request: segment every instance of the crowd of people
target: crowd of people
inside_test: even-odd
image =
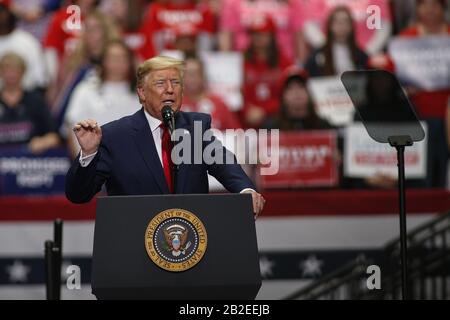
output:
[[[386,50],[392,39],[402,37],[417,38],[437,35],[450,36],[449,5],[446,0],[221,0],[64,0],[0,0],[0,148],[24,143],[36,154],[57,146],[66,146],[74,158],[79,149],[71,130],[74,123],[87,118],[96,119],[100,125],[133,113],[141,107],[135,91],[135,68],[138,63],[168,50],[181,51],[185,58],[184,93],[183,110],[203,112],[212,114],[212,126],[221,130],[229,128],[267,128],[288,131],[335,129],[339,127],[320,117],[313,103],[307,84],[310,79],[325,76],[340,76],[344,71],[377,68],[396,73],[395,65]],[[409,86],[405,88],[419,118],[427,123],[428,135],[427,176],[422,187],[446,187],[448,158],[450,146],[450,85],[446,88],[431,91]],[[242,107],[238,110],[231,108],[224,99],[210,91],[201,53],[206,52],[241,52],[243,57]],[[396,187],[391,177],[375,177],[357,185],[372,187]],[[369,28],[367,22],[370,5],[379,15],[380,28]]]

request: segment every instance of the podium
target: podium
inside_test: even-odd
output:
[[[97,204],[91,282],[93,294],[99,299],[181,299],[186,300],[237,299],[254,299],[261,286],[261,280],[251,194],[218,194],[216,195],[162,195],[98,197]]]

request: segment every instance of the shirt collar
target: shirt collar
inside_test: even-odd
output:
[[[149,124],[151,131],[152,132],[156,130],[160,125],[162,122],[162,121],[150,115],[144,108],[144,110],[145,116]]]

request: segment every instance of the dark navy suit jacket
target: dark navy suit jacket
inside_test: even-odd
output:
[[[69,200],[76,203],[89,202],[105,182],[108,195],[141,195],[164,194],[170,193],[165,178],[163,170],[143,108],[134,114],[109,123],[102,126],[102,140],[96,155],[87,167],[82,167],[79,162],[79,155],[74,161],[66,176],[66,195]],[[203,162],[195,165],[192,160],[190,164],[180,164],[177,173],[176,193],[191,194],[208,193],[209,189],[207,173],[211,174],[230,192],[237,193],[246,188],[254,188],[253,184],[236,161],[232,164],[207,164]],[[194,121],[202,121],[202,133],[210,128],[211,118],[208,114],[178,112],[176,119],[176,128],[184,128],[191,134],[192,146],[194,142]],[[191,153],[191,160],[194,159],[193,147]],[[202,143],[203,151],[208,143]],[[229,152],[224,147],[222,152]]]

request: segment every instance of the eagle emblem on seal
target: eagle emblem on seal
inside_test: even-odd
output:
[[[182,254],[184,255],[187,249],[191,246],[191,241],[187,242],[188,236],[188,230],[180,224],[173,224],[164,229],[164,236],[166,243],[168,247],[168,251],[170,251],[174,257],[178,257]]]

